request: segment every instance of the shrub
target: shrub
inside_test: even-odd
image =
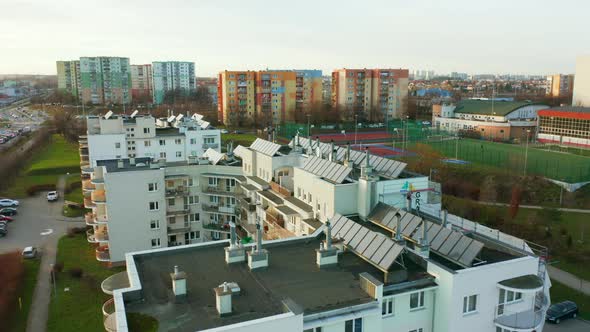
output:
[[[2,287],[0,290],[0,320],[4,326],[9,317],[18,309],[17,300],[18,292],[22,285],[24,271],[24,267],[19,252],[13,252],[0,255],[0,266],[2,267],[2,271],[0,274],[0,284]]]
[[[82,234],[86,233],[87,229],[86,227],[69,227],[67,230],[67,236],[69,237],[73,237],[78,234]]]
[[[63,270],[64,266],[62,262],[56,262],[53,266],[53,272],[56,273],[61,273]]]
[[[28,196],[32,196],[36,194],[41,191],[52,191],[56,190],[56,185],[54,184],[40,184],[38,185],[34,185],[27,188],[26,187],[26,192]]]
[[[83,272],[82,268],[76,267],[72,268],[71,267],[68,271],[71,277],[74,278],[79,279],[83,276]]]

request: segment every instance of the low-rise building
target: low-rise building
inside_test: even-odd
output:
[[[590,107],[569,107],[557,107],[539,110],[537,139],[539,142],[553,144],[584,148],[590,148]]]
[[[555,74],[547,76],[546,96],[547,95],[554,97],[563,97],[572,95],[574,86],[574,75]]]
[[[535,104],[528,102],[521,102],[490,100],[471,100],[462,100],[455,105],[449,104],[433,105],[433,126],[438,129],[453,132],[457,132],[462,131],[475,133],[486,139],[493,140],[506,140],[515,139],[524,140],[528,137],[534,137],[536,131],[537,121],[537,111],[549,107],[546,105]]]

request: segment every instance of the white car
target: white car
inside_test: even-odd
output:
[[[49,191],[47,195],[47,200],[50,202],[59,200],[58,199],[58,192],[56,191]]]
[[[37,257],[38,251],[35,247],[33,247],[29,246],[31,247],[26,247],[22,252],[23,259],[24,258],[31,259]]]
[[[0,199],[0,207],[12,207],[19,206],[19,201],[15,200],[7,199]]]

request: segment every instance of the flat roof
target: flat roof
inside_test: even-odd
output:
[[[521,101],[501,101],[481,100],[463,100],[457,103],[454,113],[477,114],[486,115],[490,115],[505,116],[514,111],[520,108],[531,105],[535,105],[544,106],[541,104],[537,104]]]
[[[316,264],[316,250],[320,244],[320,238],[302,238],[265,244],[262,246],[269,251],[269,268],[250,271],[246,263],[226,264],[224,260],[224,247],[228,245],[227,241],[210,243],[206,245],[133,255],[141,283],[143,297],[141,301],[126,304],[126,312],[141,312],[155,317],[160,322],[160,329],[184,332],[213,328],[284,313],[283,301],[290,299],[303,310],[304,315],[342,308],[374,301],[360,286],[358,275],[366,271],[378,280],[383,281],[383,273],[353,253],[349,252],[340,253],[338,264],[330,267],[318,268]],[[240,294],[232,297],[232,314],[220,318],[215,308],[215,297],[213,289],[224,282],[236,282],[241,290]],[[187,299],[176,304],[172,294],[170,274],[176,264],[187,276]]]
[[[292,204],[298,208],[307,212],[313,212],[313,208],[309,205],[301,200],[300,200],[293,196],[289,196],[285,198],[286,201]]]
[[[258,194],[271,201],[276,204],[283,204],[283,199],[277,195],[267,190],[261,190],[263,191],[258,191]]]

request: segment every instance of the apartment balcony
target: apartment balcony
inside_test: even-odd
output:
[[[100,177],[101,178],[96,178],[96,177],[91,179],[91,183],[96,185],[97,184],[104,184],[104,178]]]
[[[84,205],[85,208],[90,209],[96,207],[96,204],[92,202],[91,198],[89,197],[84,197],[83,201]]]
[[[96,216],[92,213],[90,212],[85,214],[85,221],[86,225],[91,226],[97,225],[96,218]]]
[[[220,232],[229,233],[230,231],[230,229],[229,224],[226,224],[222,222],[212,222],[208,223],[204,223],[203,226],[204,229],[216,231]]]
[[[86,180],[83,180],[82,183],[82,187],[83,191],[94,191],[96,188],[95,184],[92,183],[90,179]]]
[[[93,174],[94,170],[93,168],[88,166],[89,167],[81,167],[81,170],[82,174]],[[81,165],[83,164],[81,163],[80,163]]]
[[[90,229],[86,231],[87,237],[87,241],[90,243],[98,243],[98,241],[94,236],[94,230],[92,229]]]
[[[108,245],[103,245],[105,246],[101,246],[97,247],[95,251],[97,260],[103,262],[110,262],[110,253]]]
[[[116,332],[117,330],[116,316],[115,311],[114,298],[110,298],[109,300],[105,301],[102,307],[103,319],[103,323],[104,327],[107,332]]]
[[[181,186],[181,187],[170,188],[166,188],[166,197],[168,198],[180,196],[188,196],[189,194],[189,188]]]
[[[203,192],[207,195],[220,196],[235,197],[238,193],[227,190],[227,188],[214,187],[212,186],[208,186],[204,188]]]
[[[252,212],[256,211],[256,204],[255,204],[251,202],[251,198],[247,197],[241,197],[239,200],[240,207],[248,212]]]
[[[282,216],[277,214],[277,215],[267,212],[266,215],[266,221],[272,224],[274,224],[280,226],[280,227],[284,227],[284,220]]]
[[[178,209],[174,209],[173,207],[168,207],[166,210],[166,215],[171,217],[174,216],[180,216],[188,214],[190,211],[188,204],[183,207]]]
[[[80,164],[81,168],[82,166],[88,164],[89,166],[89,156],[87,155],[80,155]]]
[[[206,149],[210,148],[215,149],[219,148],[219,144],[217,143],[203,143],[202,145],[202,149]]]
[[[500,328],[513,331],[528,331],[539,330],[545,319],[545,308],[533,310],[533,309],[527,311],[517,312],[510,312],[502,308],[503,309],[496,308],[496,314],[499,310],[504,313],[501,315],[497,315],[494,321],[495,325]],[[503,306],[507,306],[505,305],[500,305],[497,307]]]
[[[180,227],[168,226],[167,229],[168,234],[176,234],[189,232],[191,228],[190,225],[187,226],[183,224],[184,225]]]
[[[114,291],[119,289],[128,288],[130,285],[127,273],[126,271],[123,271],[110,276],[104,280],[101,284],[101,288],[104,293],[108,295],[112,295]]]
[[[87,236],[87,239],[89,243],[93,243],[108,242],[109,239],[107,231],[97,232],[94,231],[94,229],[91,229],[86,232]]]
[[[88,157],[89,156],[89,152],[88,147],[79,147],[79,152],[80,156],[84,156]]]
[[[293,191],[292,191],[285,187],[273,181],[271,181],[270,184],[271,189],[276,192],[284,196],[286,196],[288,197],[293,195]]]
[[[208,205],[202,205],[202,210],[206,212],[213,213],[231,215],[236,215],[236,209],[235,205],[229,206],[220,205],[220,206],[211,205],[207,206]]]
[[[91,201],[96,204],[105,204],[106,202],[106,198],[105,191],[103,190],[96,190],[91,193]]]

